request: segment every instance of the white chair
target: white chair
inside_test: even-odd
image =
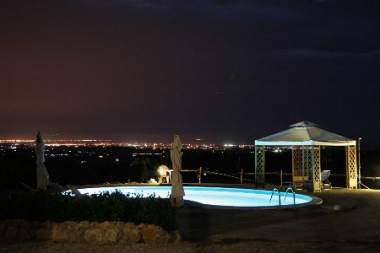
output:
[[[322,184],[324,189],[330,189],[332,188],[331,184],[332,183],[328,180],[331,174],[331,171],[329,170],[323,170],[321,173],[321,178]]]

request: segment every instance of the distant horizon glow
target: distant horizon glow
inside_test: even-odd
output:
[[[171,142],[141,142],[122,140],[114,140],[90,139],[92,140],[86,139],[44,139],[45,145],[48,146],[79,146],[92,145],[96,146],[119,145],[130,147],[143,147],[141,146],[150,147],[155,147],[165,145],[171,145]],[[218,146],[226,148],[238,147],[243,148],[254,145],[252,144],[247,144],[243,143],[237,144],[233,144],[213,143],[200,143],[195,141],[193,142],[187,142],[183,143],[183,147],[203,147],[205,148],[214,146]],[[0,144],[32,144],[36,141],[32,139],[16,139],[10,138],[12,139],[0,139]]]

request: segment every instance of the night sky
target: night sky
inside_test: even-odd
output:
[[[368,146],[380,145],[380,98],[380,1],[372,0],[259,0],[132,0],[1,0],[0,9],[0,137],[32,137],[38,129],[51,138],[85,137],[156,141],[167,140],[174,133],[180,133],[188,142],[194,138],[202,138],[207,142],[229,141],[251,144],[255,138],[268,135],[298,121],[309,120],[325,128],[353,138],[362,136]]]

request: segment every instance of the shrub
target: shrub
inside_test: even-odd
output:
[[[101,222],[106,221],[115,221],[132,222],[136,224],[145,223],[158,225],[169,231],[176,229],[175,209],[171,205],[168,199],[155,198],[154,196],[146,198],[139,196],[124,195],[120,193],[107,193],[99,195],[83,196],[79,198],[68,195],[50,195],[43,192],[38,192],[34,193],[14,193],[0,196],[0,219],[20,219],[42,221],[46,220],[59,222],[66,221],[82,221],[84,220]]]

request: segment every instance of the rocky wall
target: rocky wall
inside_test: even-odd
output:
[[[136,225],[132,223],[118,222],[92,222],[84,221],[78,222],[68,221],[59,223],[55,222],[42,222],[19,220],[6,220],[0,222],[0,241],[42,241],[65,242],[75,242],[97,244],[133,244],[137,243],[158,244],[176,243],[181,240],[178,231],[168,232],[159,226],[148,224],[144,224]]]

